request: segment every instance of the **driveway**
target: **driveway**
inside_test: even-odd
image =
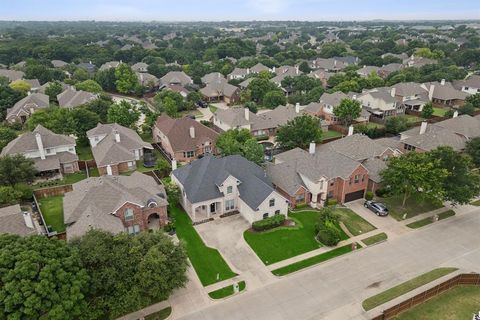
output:
[[[236,215],[224,218],[218,218],[213,221],[195,226],[196,229],[207,245],[218,249],[225,260],[229,264],[233,271],[239,274],[239,278],[246,281],[247,285],[247,289],[254,289],[275,281],[275,277],[270,273],[266,267],[256,255],[243,238],[243,232],[250,227],[249,223],[240,215]]]
[[[396,220],[392,217],[390,215],[386,216],[378,216],[368,209],[364,207],[364,199],[353,201],[345,204],[345,206],[351,209],[357,214],[383,232],[387,233],[389,239],[397,237],[410,231],[410,229],[400,222]]]

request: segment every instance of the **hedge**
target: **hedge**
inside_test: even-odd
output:
[[[285,217],[286,216],[278,214],[280,215],[275,215],[271,217],[261,220],[254,222],[252,225],[253,230],[258,231],[262,231],[274,228],[280,226],[284,223],[285,219]]]

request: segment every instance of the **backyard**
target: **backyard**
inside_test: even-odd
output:
[[[82,171],[84,170],[78,172],[69,174],[65,174],[62,179],[47,180],[45,181],[39,182],[33,185],[35,189],[64,185],[72,184],[80,181],[87,178],[87,177],[86,171]]]
[[[169,216],[175,220],[176,231],[178,238],[184,242],[189,259],[199,278],[202,284],[205,286],[234,277],[237,274],[233,272],[217,250],[213,248],[207,247],[193,226],[187,213],[177,207],[169,206]]]
[[[405,207],[402,207],[402,203],[403,199],[402,196],[392,196],[383,198],[379,197],[376,200],[383,203],[387,206],[389,210],[389,214],[398,221],[403,220],[404,214],[407,214],[406,218],[410,218],[422,213],[428,212],[440,208],[444,206],[442,204],[434,203],[430,201],[422,201],[413,196],[409,197],[406,202]]]
[[[63,214],[63,196],[54,196],[42,198],[38,200],[41,212],[45,221],[46,225],[52,227],[53,231],[61,232],[65,231],[65,228]]]
[[[265,264],[268,265],[302,254],[319,248],[324,246],[316,240],[315,227],[319,220],[320,211],[304,211],[302,212],[289,212],[289,218],[295,222],[295,226],[287,227],[282,227],[262,232],[255,232],[248,230],[244,232],[244,237],[247,242]],[[371,225],[360,217],[348,209],[339,208],[334,211],[339,215],[340,221],[342,221],[350,232],[355,235],[365,233],[376,228]],[[349,237],[339,228],[341,235],[341,239],[345,241]]]
[[[322,141],[327,140],[338,137],[341,137],[342,135],[342,133],[336,131],[331,130],[324,132],[322,132],[322,137],[321,135]]]
[[[79,158],[79,160],[91,160],[93,159],[93,155],[89,144],[85,146],[76,146],[76,151]]]
[[[450,109],[435,107],[433,107],[433,115],[436,116],[444,117],[449,110]]]

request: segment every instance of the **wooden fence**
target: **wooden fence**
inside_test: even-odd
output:
[[[86,170],[86,167],[90,168],[89,169],[98,167],[95,161],[96,160],[79,160],[78,163],[79,169],[82,170]]]
[[[45,197],[58,196],[62,195],[73,190],[73,189],[72,185],[60,185],[62,186],[57,186],[44,188],[35,190],[34,194],[37,199],[40,199]]]
[[[393,318],[399,314],[410,309],[415,306],[420,304],[450,289],[459,285],[473,285],[480,286],[480,274],[473,273],[471,274],[460,274],[444,282],[439,284],[434,287],[423,292],[394,306],[383,311],[381,315],[372,318],[372,320],[388,320]]]

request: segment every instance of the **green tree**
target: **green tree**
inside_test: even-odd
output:
[[[94,112],[90,111],[85,108],[74,108],[71,112],[72,119],[75,124],[73,131],[77,138],[79,143],[84,145],[88,144],[88,140],[86,132],[91,129],[95,127],[100,121],[100,117],[96,114]]]
[[[432,117],[434,112],[433,106],[431,102],[427,102],[424,106],[421,113],[422,117],[428,119]]]
[[[310,73],[311,69],[306,61],[304,61],[299,64],[299,70],[306,74],[309,73]]]
[[[224,132],[220,134],[217,140],[216,145],[217,149],[221,152],[222,156],[235,155],[240,155],[249,160],[254,162],[258,164],[262,163],[264,158],[263,149],[261,145],[260,146],[254,137],[253,137],[248,129],[232,129]],[[257,146],[253,146],[255,142]]]
[[[22,196],[22,192],[16,190],[11,186],[0,186],[0,205],[11,205],[17,203]]]
[[[477,137],[467,141],[466,145],[465,152],[471,157],[474,164],[477,168],[480,167],[480,137]]]
[[[430,156],[440,162],[440,167],[447,170],[448,174],[447,178],[443,181],[443,188],[445,191],[445,196],[444,200],[452,202],[454,204],[467,204],[480,193],[480,177],[477,173],[473,171],[473,164],[471,158],[467,155],[454,151],[451,147],[445,146],[436,148],[430,152]]]
[[[408,120],[406,117],[402,116],[398,116],[394,117],[390,117],[386,120],[385,125],[386,132],[396,135],[408,129]]]
[[[178,111],[178,109],[175,100],[169,97],[166,97],[163,101],[163,108],[166,114],[171,117],[173,118],[177,117]]]
[[[57,81],[50,83],[46,89],[45,90],[45,94],[49,96],[49,100],[52,101],[56,101],[57,99],[57,95],[59,95],[63,90],[62,84]]]
[[[99,99],[96,99],[84,105],[84,108],[96,114],[100,117],[100,122],[104,123],[107,122],[107,117],[108,109],[113,105],[113,101],[111,97],[107,95],[103,94],[101,94]]]
[[[445,180],[448,175],[448,171],[440,166],[440,161],[436,159],[432,159],[428,153],[422,153],[411,152],[401,156],[389,158],[386,169],[381,172],[382,183],[393,195],[403,195],[402,206],[404,206],[408,198],[412,195],[416,195],[419,199],[435,201],[439,202],[443,200],[445,196],[445,191],[443,187]]]
[[[136,75],[133,71],[130,66],[122,62],[115,70],[115,75],[116,79],[115,83],[117,91],[121,93],[125,94],[132,93],[138,83],[138,79]]]
[[[17,154],[15,155],[6,155],[0,158],[0,185],[9,185],[13,187],[18,183],[25,182],[31,182],[33,179],[36,173],[33,160],[25,158],[22,154]]]
[[[459,107],[458,110],[459,114],[466,114],[472,116],[473,116],[476,110],[474,106],[471,103],[467,102],[464,105]]]
[[[84,81],[89,79],[90,77],[87,70],[83,68],[78,68],[74,71],[73,75],[73,79],[77,81]]]
[[[306,115],[302,115],[291,120],[277,130],[277,135],[276,139],[282,148],[291,149],[298,147],[304,149],[308,147],[311,142],[317,143],[321,143],[322,131],[319,124],[319,119]]]
[[[77,250],[70,248],[65,241],[39,236],[22,237],[3,234],[0,238],[0,283],[0,319],[78,319],[87,311],[86,294],[89,287],[89,278],[86,271],[82,268]]]
[[[0,84],[0,119],[5,119],[6,113],[7,108],[11,108],[14,104],[26,96],[26,93],[22,91],[18,91],[14,90],[7,85],[8,84],[2,83],[4,84]]]
[[[477,93],[469,96],[465,99],[465,103],[469,103],[475,108],[480,108],[480,93]]]
[[[170,205],[174,206],[178,204],[180,197],[180,191],[178,187],[175,183],[170,180],[165,182],[164,183],[165,189],[167,194],[167,198],[169,202]]]
[[[17,136],[17,132],[7,127],[1,126],[0,127],[0,151],[11,141],[15,139]]]
[[[340,83],[333,88],[333,91],[340,91],[345,93],[352,92],[358,92],[360,91],[360,87],[359,83],[355,80],[348,80]]]
[[[267,93],[267,92],[276,91],[281,91],[276,84],[272,82],[267,79],[259,78],[255,78],[249,83],[248,87],[251,97],[252,100],[258,103],[262,103],[264,98]]]
[[[134,130],[136,122],[139,120],[140,112],[136,108],[126,101],[123,100],[118,103],[114,104],[108,109],[107,116],[107,121],[110,123],[116,123],[126,127],[133,128]]]
[[[95,93],[99,93],[103,91],[102,87],[94,80],[89,79],[78,83],[75,86],[76,89],[90,92]]]
[[[16,80],[12,82],[11,82],[9,86],[14,90],[17,91],[24,93],[26,93],[31,90],[31,85],[27,82],[23,80]]]
[[[336,117],[342,122],[343,122],[345,126],[349,126],[353,121],[361,115],[362,108],[360,102],[356,100],[350,99],[342,99],[339,105],[334,108],[333,112]]]
[[[98,71],[95,75],[94,79],[105,91],[112,92],[116,90],[116,81],[115,68],[108,68],[110,69]]]
[[[277,107],[277,106],[284,105],[287,103],[285,95],[281,91],[275,90],[274,91],[270,91],[265,94],[263,101],[264,106],[268,108],[273,109]]]
[[[252,112],[253,113],[257,113],[258,111],[258,107],[256,103],[252,101],[247,101],[244,105],[244,107],[250,109],[248,110]]]

